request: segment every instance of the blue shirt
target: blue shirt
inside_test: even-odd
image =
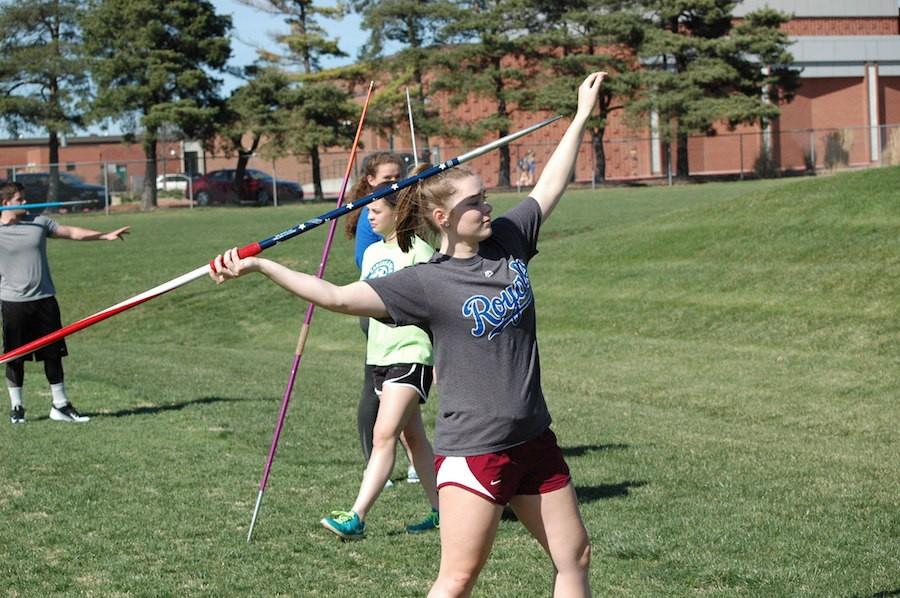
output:
[[[356,225],[355,246],[355,260],[358,268],[361,269],[363,256],[367,248],[374,243],[382,240],[381,236],[374,232],[368,219],[368,207],[366,206],[360,209],[360,215]]]

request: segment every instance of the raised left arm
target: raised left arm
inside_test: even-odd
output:
[[[110,232],[102,232],[80,227],[63,225],[59,225],[52,237],[79,241],[104,240],[110,241],[118,239],[124,241],[124,236],[130,232],[130,227],[123,227]]]
[[[546,221],[567,187],[581,142],[584,128],[597,102],[600,88],[607,72],[597,72],[590,74],[578,88],[578,107],[576,113],[562,138],[550,157],[530,195],[539,203],[542,211],[542,223]]]

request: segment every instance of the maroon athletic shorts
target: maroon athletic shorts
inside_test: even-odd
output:
[[[565,487],[571,480],[570,473],[554,433],[549,428],[539,436],[520,445],[495,453],[462,457],[436,455],[435,462],[438,489],[450,485],[459,487],[500,505],[506,505],[513,496],[545,494]]]

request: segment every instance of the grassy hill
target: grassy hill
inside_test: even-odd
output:
[[[900,592],[900,489],[898,308],[900,303],[900,169],[881,169],[820,178],[651,188],[571,191],[542,231],[539,256],[532,262],[545,390],[576,484],[594,549],[592,579],[596,596],[893,596]],[[427,507],[419,487],[403,484],[384,492],[369,517],[369,537],[362,543],[341,544],[317,525],[322,514],[351,504],[363,467],[354,428],[364,347],[356,319],[317,311],[254,542],[244,539],[306,304],[257,277],[218,287],[204,279],[70,337],[66,381],[75,405],[95,418],[85,426],[65,426],[45,419],[49,395],[39,367],[28,366],[26,384],[27,426],[0,425],[0,568],[8,595],[183,595],[422,596],[437,572],[438,537],[408,537],[398,531]],[[135,231],[125,244],[51,242],[51,262],[66,323],[200,266],[220,249],[261,239],[328,209],[321,204],[273,209],[169,210],[146,214],[60,217],[68,223],[107,229],[129,223]],[[545,556],[516,521],[504,521],[476,596],[547,596],[550,578]],[[325,235],[320,229],[272,249],[266,255],[299,269],[315,271]],[[340,282],[356,277],[350,243],[339,238],[329,261],[328,279]],[[518,200],[512,196],[493,196],[498,213]],[[438,397],[432,396],[425,413],[432,418]]]

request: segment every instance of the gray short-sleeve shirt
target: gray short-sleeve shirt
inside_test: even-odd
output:
[[[55,288],[50,273],[45,241],[56,232],[58,225],[55,221],[42,215],[35,216],[27,215],[16,222],[0,226],[0,301],[16,302],[31,301],[55,295]]]
[[[541,220],[540,207],[534,199],[527,198],[517,206],[492,222],[492,236],[480,244],[477,256],[464,259],[454,258],[438,253],[428,262],[406,268],[383,278],[367,280],[386,305],[392,322],[398,325],[417,325],[431,332],[435,354],[435,371],[440,402],[435,434],[435,453],[450,456],[465,456],[501,451],[536,437],[549,427],[551,420],[541,389],[534,302],[527,262],[537,253],[536,243]]]

